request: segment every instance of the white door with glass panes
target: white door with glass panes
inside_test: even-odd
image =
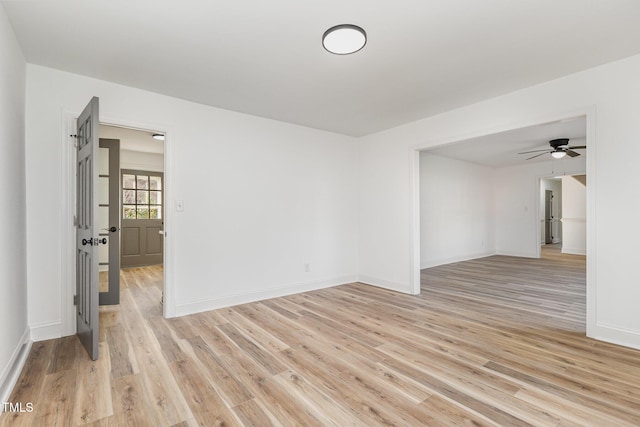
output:
[[[157,172],[123,169],[121,173],[122,183],[121,258],[121,267],[127,267],[163,264],[163,173]]]

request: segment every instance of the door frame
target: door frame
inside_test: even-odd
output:
[[[596,316],[598,302],[596,298],[598,287],[596,271],[597,250],[596,237],[596,191],[597,187],[596,164],[596,106],[592,105],[574,110],[540,116],[525,120],[514,122],[509,122],[497,127],[488,129],[484,128],[467,134],[444,138],[432,139],[408,148],[409,178],[408,182],[409,194],[410,224],[409,249],[410,256],[409,269],[410,277],[409,292],[416,294],[420,294],[420,156],[420,152],[430,149],[474,138],[536,125],[582,116],[586,116],[586,143],[587,147],[586,174],[589,178],[589,184],[587,188],[587,224],[586,313],[586,336],[593,338],[599,336]],[[536,176],[537,184],[536,196],[532,204],[539,211],[540,198],[539,193],[541,176]],[[536,242],[540,242],[540,230],[538,214],[536,214]],[[537,257],[540,257],[540,244],[536,244]]]
[[[75,154],[74,139],[69,136],[75,133],[75,121],[81,112],[62,109],[61,114],[61,141],[65,141],[60,160],[63,172],[62,176],[61,203],[61,234],[62,238],[60,244],[61,286],[61,331],[63,336],[76,334],[75,315],[75,309],[73,305],[73,296],[75,292],[75,238],[76,228],[73,221],[76,207],[76,197]],[[174,280],[175,241],[173,225],[174,221],[173,210],[168,208],[174,204],[174,198],[173,194],[174,182],[173,146],[171,137],[174,133],[172,126],[166,123],[138,121],[130,119],[116,118],[101,113],[99,120],[100,124],[133,129],[149,132],[159,132],[165,134],[164,147],[164,196],[165,206],[164,217],[165,221],[164,228],[165,234],[163,263],[164,267],[164,290],[163,317],[168,318],[175,317],[176,310]]]

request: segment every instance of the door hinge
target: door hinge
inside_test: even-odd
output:
[[[78,135],[74,134],[70,135],[69,135],[72,139],[75,148],[79,147],[78,146]]]
[[[77,295],[73,295],[73,305],[76,306],[78,305],[77,299]]]
[[[78,219],[77,215],[74,215],[73,218],[73,225],[77,227],[78,225]]]

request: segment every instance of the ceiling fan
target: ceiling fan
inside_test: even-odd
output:
[[[564,157],[567,155],[570,157],[575,157],[581,154],[572,150],[579,149],[586,149],[586,146],[572,146],[568,145],[570,139],[566,138],[562,138],[558,139],[555,139],[548,141],[552,149],[551,150],[547,149],[528,151],[519,153],[517,154],[521,154],[540,153],[533,156],[526,159],[526,160],[530,160],[548,153],[552,155],[554,158],[559,159]]]

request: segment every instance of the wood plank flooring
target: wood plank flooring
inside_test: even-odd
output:
[[[640,425],[640,351],[585,339],[585,257],[560,254],[557,248],[548,247],[539,260],[497,256],[422,270],[422,295],[409,296],[357,283],[173,319],[161,318],[162,268],[151,267],[122,270],[121,305],[100,308],[100,360],[91,362],[75,337],[34,343],[27,363],[11,398],[12,402],[33,402],[33,413],[6,413],[0,416],[0,425],[186,426],[447,426],[451,425],[508,426],[635,426]]]

